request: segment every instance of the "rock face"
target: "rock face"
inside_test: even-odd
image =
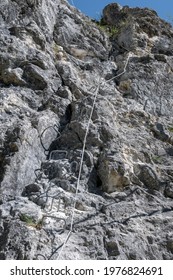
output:
[[[170,25],[159,18],[155,12],[148,9],[122,7],[114,3],[104,8],[102,21],[97,24],[71,6],[64,0],[2,0],[0,4],[0,182],[0,259],[159,259],[173,259],[173,96],[173,31]]]

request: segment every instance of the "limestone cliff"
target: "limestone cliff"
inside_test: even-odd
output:
[[[100,22],[95,22],[82,14],[64,0],[1,0],[0,7],[0,192],[0,259],[173,259],[173,253],[173,48],[173,29],[169,24],[159,18],[154,10],[122,7],[115,3],[107,6],[103,11],[103,17]]]

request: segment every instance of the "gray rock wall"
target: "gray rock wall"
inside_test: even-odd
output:
[[[63,0],[33,0],[21,1],[3,0],[0,5],[0,164],[0,259],[172,259],[173,255],[172,215],[173,209],[173,172],[172,168],[173,158],[173,121],[172,114],[173,82],[172,29],[169,24],[158,18],[156,13],[147,9],[121,7],[116,4],[108,5],[103,12],[103,20],[99,23],[94,22]],[[64,243],[70,231],[70,237],[65,245]]]

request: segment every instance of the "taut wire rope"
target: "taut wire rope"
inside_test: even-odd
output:
[[[92,117],[96,101],[100,86],[100,82],[101,78],[99,80],[95,94],[93,103],[91,111],[89,118],[88,123],[85,134],[83,142],[82,156],[81,157],[79,171],[77,182],[76,190],[75,194],[75,198],[73,207],[71,220],[69,233],[68,234],[59,253],[58,258],[59,259],[64,249],[71,234],[73,229],[74,218],[76,203],[76,199],[78,192],[80,184],[80,180],[82,171],[84,156],[86,146],[86,142],[89,130]]]
[[[75,195],[74,202],[71,219],[69,232],[68,233],[66,238],[62,245],[58,247],[59,249],[61,246],[61,250],[60,251],[57,259],[61,259],[60,258],[65,247],[69,239],[73,229],[74,219],[75,210],[76,204],[76,198],[79,190],[80,182],[81,175],[82,171],[84,156],[86,146],[86,142],[90,126],[94,109],[95,107],[97,97],[99,92],[101,82],[101,78],[100,76],[99,80],[94,97],[93,103],[86,130],[83,142],[82,154],[81,157],[79,171],[77,182],[76,190]],[[126,63],[125,63],[123,71],[117,75],[116,75],[112,78],[104,82],[105,84],[122,75],[126,72],[126,70],[129,60],[131,56],[131,53],[129,53],[127,59]],[[52,254],[51,257],[57,252],[57,248]]]

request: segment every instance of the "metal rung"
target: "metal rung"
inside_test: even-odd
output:
[[[49,159],[49,160],[53,159],[51,160],[57,160],[67,158],[67,151],[65,150],[53,150],[50,152]]]

